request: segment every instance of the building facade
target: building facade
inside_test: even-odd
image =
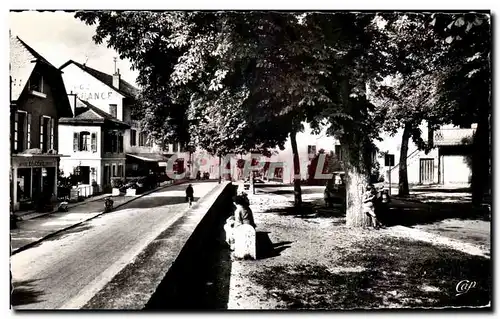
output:
[[[35,208],[38,200],[50,198],[54,201],[57,197],[57,180],[60,157],[58,141],[59,133],[58,126],[59,118],[73,115],[66,93],[60,71],[19,38],[10,36],[10,105],[11,109],[10,126],[11,169],[10,174],[11,194],[11,207],[14,211]]]
[[[115,73],[111,75],[71,60],[61,66],[64,81],[67,91],[77,96],[78,100],[89,103],[115,120],[108,119],[109,123],[123,123],[129,127],[120,126],[121,131],[117,133],[124,152],[103,152],[100,160],[103,162],[102,171],[96,178],[106,185],[109,173],[112,177],[118,176],[118,169],[124,162],[123,175],[128,176],[141,176],[152,173],[165,175],[169,158],[175,153],[179,159],[174,167],[179,173],[183,170],[189,154],[176,143],[167,145],[153,141],[146,130],[141,128],[139,119],[135,118],[133,114],[133,109],[137,103],[138,89],[122,79],[119,70],[115,68]],[[81,160],[79,154],[75,154],[74,164]],[[69,140],[69,134],[61,137]],[[104,132],[100,136],[105,137]],[[94,153],[92,157],[98,157]],[[116,165],[116,171],[112,170]],[[108,144],[103,141],[104,146]],[[105,167],[109,166],[109,170]]]
[[[469,127],[459,127],[451,125],[443,125],[437,130],[429,132],[426,122],[420,126],[424,141],[428,143],[430,137],[431,143],[434,147],[428,152],[418,149],[416,144],[410,139],[408,147],[407,164],[408,180],[409,184],[419,184],[466,185],[471,183],[471,169],[472,139],[475,131],[476,125],[474,124]],[[383,141],[377,144],[379,150],[382,154],[387,152],[394,155],[395,162],[395,166],[389,168],[384,166],[384,157],[378,157],[381,169],[387,182],[390,174],[391,183],[399,183],[399,163],[401,146],[402,130],[393,136],[387,135],[383,136]]]
[[[130,126],[98,108],[87,101],[80,100],[75,94],[68,94],[74,116],[60,119],[59,126],[61,151],[71,156],[61,159],[61,170],[65,176],[74,175],[79,187],[87,195],[93,195],[95,191],[109,190],[111,182],[111,177],[125,177],[125,167],[124,136],[125,132]]]

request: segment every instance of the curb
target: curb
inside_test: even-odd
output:
[[[58,211],[57,209],[52,210],[54,211],[43,213],[35,213],[25,215],[27,216],[32,215],[33,217],[24,218],[24,216],[20,216],[21,221],[25,221],[34,219],[46,216],[55,213],[59,212]],[[78,206],[86,204],[92,202],[100,200],[107,197],[112,195],[105,196],[101,195],[100,195],[88,200],[71,204],[68,205],[68,208],[78,207]]]
[[[103,211],[92,217],[81,221],[77,223],[56,231],[45,236],[35,241],[25,245],[16,249],[11,252],[10,256],[14,255],[30,248],[37,245],[45,240],[65,231],[79,226],[84,223],[94,219],[103,215],[103,214],[112,212],[116,209],[135,200],[160,190],[168,187],[183,184],[189,181],[183,181],[183,182],[166,185],[159,187],[132,198],[130,200],[113,207],[113,209],[107,212]],[[50,214],[52,213],[47,213]],[[42,216],[37,216],[40,217]]]

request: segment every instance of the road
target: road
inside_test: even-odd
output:
[[[164,230],[188,210],[184,191],[186,184],[169,187],[150,194],[129,203],[112,212],[101,216],[43,242],[40,245],[11,256],[11,266],[15,290],[12,296],[12,303],[15,309],[77,309],[81,307],[154,239]],[[205,182],[193,184],[196,202],[216,186],[217,182]]]

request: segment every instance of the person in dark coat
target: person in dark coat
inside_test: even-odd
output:
[[[190,208],[194,199],[194,190],[192,186],[192,184],[189,184],[185,191],[186,193],[186,201],[190,202],[189,203]]]

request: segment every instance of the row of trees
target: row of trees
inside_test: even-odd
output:
[[[404,173],[408,141],[412,137],[422,148],[426,148],[417,126],[425,119],[433,124],[478,122],[474,145],[479,154],[473,160],[473,184],[475,200],[482,194],[477,181],[485,177],[484,148],[489,139],[488,120],[490,112],[490,68],[491,27],[489,15],[468,13],[453,14],[341,13],[296,12],[129,12],[77,12],[76,17],[88,24],[97,26],[94,39],[97,44],[106,42],[139,71],[138,83],[143,89],[139,111],[145,124],[156,138],[177,139],[192,145],[198,145],[215,155],[222,156],[232,153],[261,152],[265,154],[275,147],[283,149],[285,141],[290,138],[294,159],[294,173],[300,176],[296,134],[302,130],[302,123],[307,122],[318,131],[322,123],[328,126],[328,133],[340,139],[347,176],[347,225],[366,226],[370,220],[360,212],[363,186],[368,182],[373,163],[374,142],[382,130],[393,132],[403,127],[400,170]],[[301,208],[300,178],[295,178],[295,206]],[[402,175],[400,189],[403,194],[408,191],[407,180]]]

